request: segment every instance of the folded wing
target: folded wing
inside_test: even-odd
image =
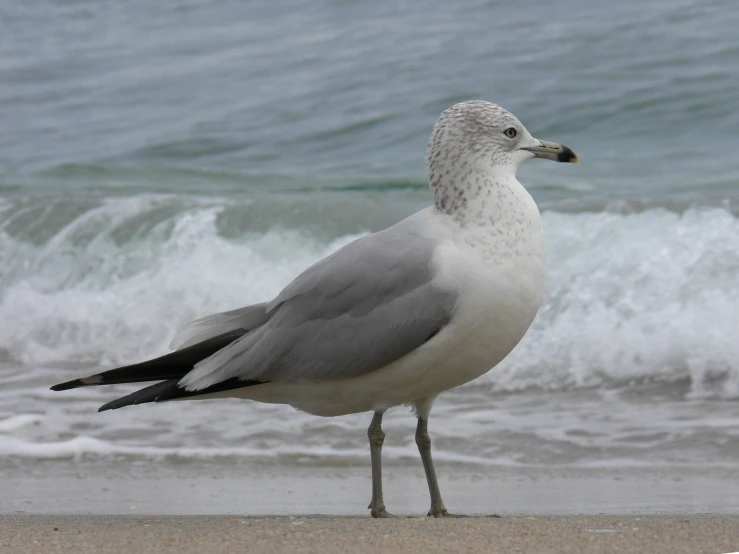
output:
[[[167,380],[105,406],[109,409],[131,404],[202,395],[271,382],[296,382],[351,378],[379,369],[415,350],[439,332],[451,319],[457,294],[434,283],[431,261],[435,244],[430,239],[392,227],[353,242],[307,269],[270,302],[219,314],[193,322],[174,340],[180,350],[146,364],[195,351],[208,356],[186,358],[177,371],[137,372],[135,380]],[[138,364],[57,386],[56,390],[81,386],[134,381],[129,372],[144,364]],[[219,349],[210,352],[217,342]],[[113,375],[122,380],[110,380]]]

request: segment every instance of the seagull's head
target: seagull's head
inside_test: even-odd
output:
[[[482,163],[515,173],[518,166],[524,161],[531,158],[541,158],[561,162],[579,163],[577,155],[569,148],[557,143],[540,140],[533,137],[519,120],[512,114],[494,103],[476,100],[456,104],[444,111],[435,125],[427,150],[427,162],[430,175],[443,168],[445,172],[450,169],[450,164],[457,170],[471,163]]]

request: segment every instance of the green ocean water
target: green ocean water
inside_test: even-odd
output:
[[[476,98],[493,100],[517,114],[535,135],[574,145],[584,161],[582,167],[556,171],[538,164],[524,171],[538,201],[589,199],[664,199],[732,196],[739,172],[739,163],[731,145],[739,130],[736,103],[739,11],[732,2],[646,2],[638,4],[527,1],[519,3],[465,1],[453,3],[261,2],[128,2],[121,5],[80,2],[6,2],[2,7],[0,183],[5,194],[36,192],[93,192],[126,195],[147,191],[236,196],[299,191],[309,195],[321,192],[379,193],[396,187],[418,192],[419,201],[426,201],[424,151],[430,129],[440,112],[454,102]]]

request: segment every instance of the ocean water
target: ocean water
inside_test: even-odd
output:
[[[177,328],[196,317],[271,298],[304,268],[353,239],[387,226],[431,203],[423,165],[426,141],[439,112],[459,100],[481,98],[496,101],[517,115],[535,136],[568,144],[582,157],[580,166],[531,161],[518,174],[541,207],[547,240],[548,272],[545,303],[526,337],[506,361],[480,379],[439,397],[430,424],[437,461],[453,473],[455,467],[566,467],[739,468],[739,155],[739,33],[739,6],[730,0],[623,3],[474,1],[446,2],[255,1],[9,2],[0,0],[0,382],[0,469],[59,461],[135,463],[163,467],[215,463],[368,467],[365,414],[323,420],[285,407],[235,401],[172,403],[96,414],[96,407],[133,389],[132,385],[51,393],[52,383],[164,353]],[[389,466],[418,466],[411,414],[401,407],[387,414],[385,458]]]

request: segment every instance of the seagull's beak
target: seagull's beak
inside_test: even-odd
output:
[[[569,147],[553,142],[534,139],[538,144],[531,146],[520,148],[532,152],[536,158],[542,158],[560,162],[579,163],[579,158]]]

